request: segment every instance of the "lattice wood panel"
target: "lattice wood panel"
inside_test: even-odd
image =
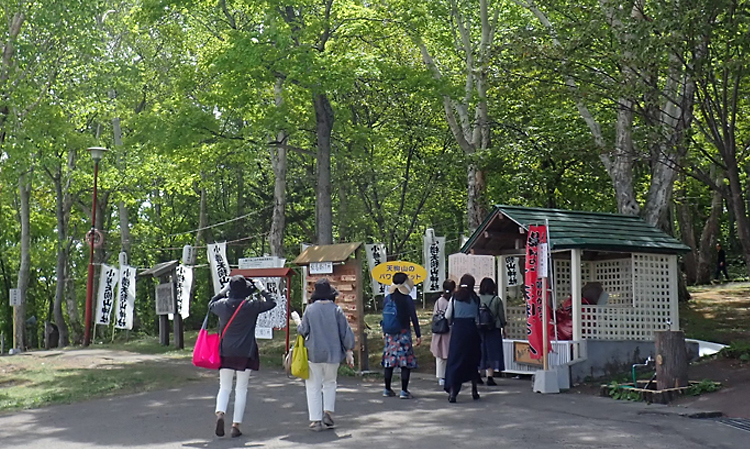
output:
[[[606,305],[633,305],[633,289],[632,262],[631,258],[624,259],[608,260],[593,263],[593,281],[601,283],[605,291],[610,295]]]
[[[526,324],[527,323],[526,310],[526,306],[508,306],[506,309],[506,319],[507,323],[506,330],[507,337],[511,339],[516,339],[523,340],[527,339]]]

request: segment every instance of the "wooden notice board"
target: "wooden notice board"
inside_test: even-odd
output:
[[[360,274],[362,269],[360,258],[351,258],[340,264],[333,264],[333,274],[308,274],[306,279],[308,298],[313,293],[315,282],[321,278],[327,278],[332,286],[340,292],[335,303],[341,307],[354,333],[356,340],[355,350],[358,354],[357,363],[360,371],[365,371],[369,369],[365,327],[364,322],[364,303],[362,291],[362,282]]]
[[[542,359],[538,360],[531,358],[530,344],[528,342],[514,341],[513,343],[514,361],[519,364],[529,365],[541,367],[544,365]]]

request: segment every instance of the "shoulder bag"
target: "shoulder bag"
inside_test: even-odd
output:
[[[215,333],[208,333],[207,326],[210,310],[207,314],[200,330],[194,348],[192,362],[194,366],[216,370],[220,368],[221,361],[220,356],[220,344],[224,334],[246,301],[243,301],[237,308],[230,319],[225,326],[221,334]]]

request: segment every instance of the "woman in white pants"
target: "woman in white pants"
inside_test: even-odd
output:
[[[316,431],[334,428],[333,414],[335,410],[335,403],[338,367],[344,359],[353,368],[353,349],[355,342],[354,335],[341,308],[334,303],[338,291],[332,287],[327,279],[321,278],[315,284],[315,288],[311,298],[312,303],[307,307],[301,320],[295,315],[299,334],[306,338],[305,345],[308,353],[309,367],[309,377],[305,382],[310,423],[309,430]]]
[[[258,315],[272,309],[276,306],[272,296],[265,289],[262,283],[258,281],[252,282],[239,275],[231,278],[227,288],[214,297],[209,304],[209,310],[218,316],[223,335],[220,346],[221,363],[220,368],[220,385],[216,401],[216,423],[215,432],[217,436],[224,436],[225,432],[224,417],[232,389],[233,379],[236,373],[236,379],[231,437],[239,437],[242,433],[239,428],[244,416],[248,383],[251,370],[259,370],[259,354],[255,336],[255,329]],[[257,291],[265,299],[244,300]]]

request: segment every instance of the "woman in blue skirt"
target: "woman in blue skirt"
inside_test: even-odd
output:
[[[504,371],[503,337],[502,333],[506,323],[502,301],[497,295],[497,291],[495,283],[491,278],[484,278],[480,283],[479,292],[480,304],[485,306],[491,313],[495,323],[487,329],[480,330],[481,342],[481,359],[479,367],[480,370],[487,370],[487,386],[495,386],[494,373]]]
[[[445,385],[445,391],[449,393],[449,402],[454,403],[463,383],[471,380],[473,400],[479,400],[477,388],[479,377],[477,369],[479,365],[481,356],[480,348],[481,342],[476,322],[479,310],[480,300],[474,291],[475,281],[473,276],[466,274],[459,280],[459,287],[449,305],[445,316],[452,324],[450,345],[446,370]]]

